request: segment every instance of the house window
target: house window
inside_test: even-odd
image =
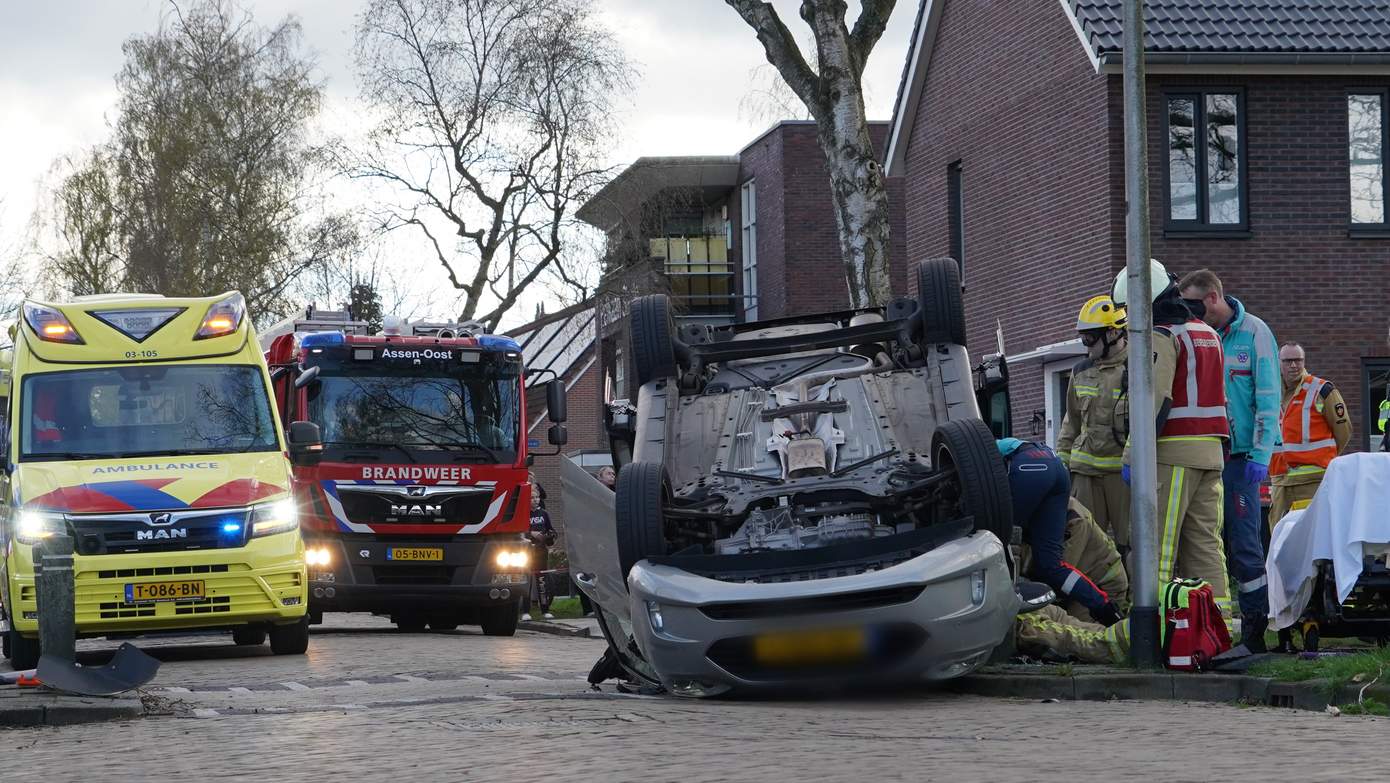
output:
[[[624,398],[628,397],[628,389],[626,383],[626,373],[624,352],[621,347],[615,347],[614,355],[613,374],[613,382],[614,394],[619,397]]]
[[[1384,164],[1384,145],[1386,134],[1385,93],[1348,94],[1348,152],[1350,195],[1350,222],[1354,225],[1371,225],[1382,227],[1386,224]]]
[[[1242,230],[1246,228],[1248,208],[1246,203],[1243,95],[1237,91],[1167,94],[1166,133],[1168,201],[1167,229],[1172,230]]]
[[[754,180],[750,180],[741,187],[741,248],[744,316],[746,320],[756,320],[758,316],[757,245],[756,206],[756,189]]]
[[[950,254],[957,262],[961,269],[962,279],[964,275],[965,251],[965,236],[963,194],[963,170],[961,160],[948,165],[948,209]]]

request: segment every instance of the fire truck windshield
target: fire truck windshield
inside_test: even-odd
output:
[[[414,462],[487,462],[508,463],[515,462],[519,435],[519,365],[515,363],[487,362],[468,365],[434,363],[412,366],[359,365],[351,363],[323,366],[317,382],[309,388],[309,418],[320,425],[327,459],[358,459],[363,451],[379,452],[386,443],[394,451],[404,451]],[[382,462],[399,460],[400,454],[381,454]]]

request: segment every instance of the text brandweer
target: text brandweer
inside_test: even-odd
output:
[[[372,466],[363,468],[362,479],[395,480],[471,480],[471,469],[455,466],[419,467]]]

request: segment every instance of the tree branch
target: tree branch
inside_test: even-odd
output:
[[[770,3],[759,0],[726,0],[727,4],[737,11],[747,24],[753,28],[764,48],[767,59],[779,72],[787,83],[813,114],[818,116],[824,113],[826,108],[820,94],[820,81],[816,73],[809,65],[790,31]]]
[[[851,50],[855,58],[856,73],[862,75],[869,56],[884,32],[897,0],[862,0],[862,9],[851,34]]]

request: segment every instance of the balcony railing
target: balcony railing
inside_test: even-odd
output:
[[[652,258],[663,260],[665,272],[670,282],[672,298],[680,317],[726,322],[734,321],[741,305],[736,288],[734,267],[729,262],[727,241],[724,236],[664,236],[650,240]]]

